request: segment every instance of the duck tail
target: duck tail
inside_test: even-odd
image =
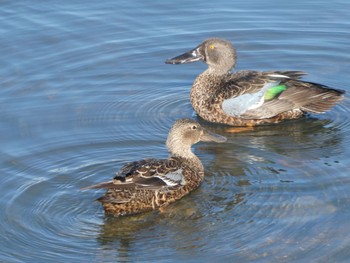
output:
[[[97,184],[85,187],[80,189],[81,190],[97,189],[108,188],[114,188],[112,187],[116,185],[112,182],[114,181],[107,181],[109,182],[104,182]]]
[[[344,97],[345,91],[343,90],[336,89],[326,86],[315,83],[308,83],[312,85],[312,88],[314,88],[318,89],[318,93],[312,96],[312,101],[309,103],[302,106],[301,109],[302,110],[306,112],[317,113],[323,113],[327,111],[334,106],[339,102],[344,99]]]

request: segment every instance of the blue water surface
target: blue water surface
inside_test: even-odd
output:
[[[205,165],[206,177],[202,187],[160,213],[150,213],[122,218],[106,218],[101,205],[95,201],[104,191],[79,191],[83,187],[110,179],[125,162],[149,157],[164,158],[168,156],[164,143],[170,127],[175,120],[184,117],[198,118],[194,113],[189,100],[190,88],[195,77],[206,68],[204,63],[175,66],[163,64],[165,60],[193,48],[208,37],[221,37],[232,41],[238,52],[237,69],[272,70],[302,70],[308,73],[305,80],[321,83],[350,92],[349,64],[350,22],[349,16],[350,4],[349,0],[269,1],[238,0],[198,1],[148,1],[134,0],[72,1],[0,1],[0,194],[0,262],[180,262],[316,262],[347,262],[350,255],[350,169],[350,104],[349,97],[329,112],[275,125],[258,127],[238,133],[229,133],[228,127],[201,122],[209,129],[229,137],[226,144],[201,143],[192,148]]]

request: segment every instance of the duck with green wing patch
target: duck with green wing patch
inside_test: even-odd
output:
[[[262,72],[249,70],[245,71],[229,72],[236,65],[236,50],[230,42],[219,38],[209,38],[194,49],[174,58],[165,61],[169,64],[181,64],[199,61],[203,61],[208,65],[208,69],[198,76],[192,86],[190,98],[193,107],[199,116],[208,121],[236,126],[252,126],[271,123],[277,123],[285,119],[296,119],[307,113],[324,113],[343,99],[344,91],[328,87],[324,85],[300,80],[305,73],[300,71],[270,71]]]

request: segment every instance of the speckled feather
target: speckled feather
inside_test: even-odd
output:
[[[204,177],[204,171],[202,166],[195,161],[176,157],[172,157],[168,159],[147,161],[142,160],[138,166],[134,161],[134,166],[131,171],[126,174],[133,179],[128,183],[124,183],[119,177],[115,177],[113,181],[108,185],[108,190],[103,197],[98,199],[103,205],[106,213],[117,215],[133,214],[157,209],[168,205],[181,198],[200,185]],[[169,186],[159,177],[165,177],[170,173],[177,171],[181,168],[181,174],[186,182],[185,186],[180,183],[175,185]]]
[[[234,126],[251,126],[272,123],[277,123],[285,119],[296,119],[308,112],[315,113],[322,113],[328,110],[338,102],[343,99],[343,91],[331,88],[320,84],[303,81],[299,79],[306,73],[299,71],[268,71],[264,72],[252,71],[241,71],[230,73],[229,71],[235,66],[236,60],[236,51],[230,42],[217,38],[213,38],[205,41],[193,50],[171,59],[167,60],[166,63],[173,64],[189,63],[201,60],[208,64],[208,69],[198,76],[194,82],[191,91],[190,99],[193,107],[199,116],[206,120],[211,122],[222,123]],[[283,89],[275,93],[274,97],[264,101],[264,95],[258,92],[263,88],[272,87],[283,84]],[[241,104],[250,102],[235,99],[245,94],[259,95],[263,99],[258,103],[245,106]],[[238,115],[233,113],[242,111],[227,107],[239,107],[243,107],[243,112]]]
[[[181,119],[174,124],[168,135],[167,144],[170,155],[169,159],[146,159],[125,164],[116,175],[113,180],[90,186],[83,189],[93,189],[106,188],[107,192],[103,196],[98,199],[102,204],[106,213],[119,216],[124,215],[128,215],[158,209],[166,206],[181,198],[198,187],[204,179],[204,169],[200,160],[191,152],[191,145],[200,141],[209,141],[224,142],[226,138],[207,131],[196,122],[189,119]]]

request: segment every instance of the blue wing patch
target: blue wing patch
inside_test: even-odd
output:
[[[182,173],[182,169],[179,169],[173,172],[170,172],[166,174],[162,175],[155,175],[155,177],[157,177],[165,182],[168,186],[185,185],[186,183],[185,179],[184,178]]]

